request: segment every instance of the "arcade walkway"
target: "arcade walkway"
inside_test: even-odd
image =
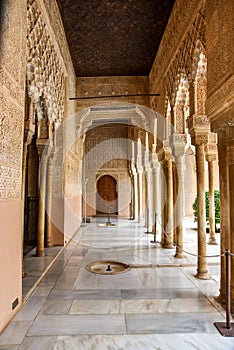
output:
[[[213,296],[218,295],[219,283],[219,258],[209,258],[209,272],[212,277],[208,282],[194,278],[196,270],[196,257],[187,254],[187,258],[180,260],[173,258],[174,250],[162,250],[159,245],[150,242],[153,236],[145,233],[145,227],[127,220],[116,221],[116,226],[106,227],[94,220],[81,229],[65,249],[61,250],[58,257],[33,292],[29,292],[29,281],[38,278],[38,272],[46,261],[51,264],[52,252],[58,249],[53,247],[46,258],[34,258],[29,254],[25,260],[25,268],[28,274],[27,286],[24,286],[24,294],[28,293],[25,304],[0,337],[0,350],[79,350],[147,350],[156,349],[167,350],[171,349],[228,350],[234,349],[234,338],[225,338],[220,335],[212,323],[225,320],[225,312],[216,302]],[[124,273],[113,275],[94,274],[86,269],[87,264],[102,260],[113,260],[133,264],[133,268]],[[196,231],[191,218],[185,218],[185,248],[187,252],[196,253]],[[219,246],[208,246],[208,255],[219,255]]]

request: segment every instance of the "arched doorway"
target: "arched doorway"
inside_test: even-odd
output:
[[[118,194],[116,190],[116,181],[113,176],[107,175],[102,175],[97,182],[97,192],[96,211],[96,215],[102,216],[106,216],[109,214],[114,215],[118,215]]]

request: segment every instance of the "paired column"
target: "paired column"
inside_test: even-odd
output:
[[[143,207],[142,188],[142,182],[143,168],[142,163],[141,140],[142,139],[138,138],[137,145],[137,183],[138,195],[137,193],[138,201],[138,213],[137,218],[138,222],[140,222],[142,218]]]
[[[145,184],[146,196],[145,203],[146,201],[145,221],[145,225],[147,229],[147,232],[151,232],[152,228],[152,179],[151,168],[149,160],[149,151],[148,138],[148,134],[146,131],[146,144],[144,162],[145,180],[146,180]]]
[[[205,194],[205,160],[204,145],[196,145],[196,161],[197,189],[198,211],[198,255],[197,272],[196,277],[200,279],[209,279],[208,271],[207,266],[207,259],[205,256],[207,255],[206,242],[206,217]]]
[[[137,219],[138,217],[138,186],[137,177],[137,173],[135,165],[135,164],[132,160],[131,167],[132,178],[133,192],[133,204],[132,209],[133,219]]]
[[[46,190],[46,186],[47,164],[47,155],[44,151],[44,147],[38,147],[39,151],[39,161],[40,159],[39,168],[39,192],[38,213],[38,226],[37,243],[37,247],[36,256],[40,257],[45,256],[44,248],[45,246],[45,238],[44,240],[45,234],[45,208]]]
[[[207,144],[206,147],[206,160],[208,163],[208,169],[209,189],[209,239],[208,244],[213,245],[217,245],[215,231],[215,206],[214,189],[215,191],[214,182],[214,162],[216,161],[217,149],[215,142],[214,144]]]
[[[166,194],[165,192],[166,197],[164,209],[164,216],[162,241],[161,243],[163,248],[172,249],[173,247],[173,179],[172,160],[172,156],[168,154],[165,158],[163,162],[164,176],[165,174],[166,184]]]
[[[196,168],[197,184],[197,190],[198,212],[198,240],[197,242],[198,246],[197,255],[198,253],[197,268],[197,272],[196,277],[200,279],[209,279],[210,277],[208,273],[207,263],[206,230],[206,216],[205,193],[205,155],[204,146],[209,142],[210,125],[206,115],[199,115],[195,114],[189,117],[189,131],[191,135],[192,144],[195,145]]]
[[[183,251],[183,206],[184,208],[183,202],[184,194],[183,196],[184,184],[184,155],[183,150],[181,154],[177,149],[175,152],[175,160],[177,176],[176,178],[177,182],[177,188],[175,206],[175,219],[176,235],[175,240],[176,246],[176,250],[175,257],[178,258],[182,258],[186,257]]]
[[[152,157],[152,172],[153,192],[153,211],[152,209],[153,215],[153,220],[154,226],[152,231],[156,234],[158,233],[158,221],[160,210],[159,203],[161,199],[159,187],[160,169],[160,163],[158,162],[158,158],[156,152],[156,144],[153,144]],[[156,233],[155,231],[156,228]]]
[[[51,247],[53,246],[52,229],[52,219],[51,221],[52,213],[52,194],[53,166],[53,156],[51,153],[48,158],[47,171],[47,175],[46,194],[46,243],[46,247]]]

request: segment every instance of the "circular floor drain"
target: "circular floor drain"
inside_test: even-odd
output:
[[[103,274],[107,275],[108,274],[112,275],[126,272],[130,270],[131,268],[129,265],[121,262],[111,261],[96,261],[98,262],[93,262],[87,265],[86,267],[88,271],[98,274]]]

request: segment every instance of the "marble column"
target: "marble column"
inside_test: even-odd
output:
[[[178,154],[175,155],[175,159],[177,174],[177,193],[175,205],[175,215],[176,237],[176,241],[175,239],[176,246],[176,250],[175,257],[178,258],[182,258],[186,257],[186,256],[183,251],[183,200],[184,180],[183,182],[184,176],[184,155],[176,153]]]
[[[160,211],[160,205],[161,195],[159,187],[160,171],[160,163],[158,162],[158,158],[156,152],[156,144],[153,144],[152,157],[152,183],[153,183],[152,187],[153,197],[153,211],[152,209],[153,217],[153,225],[154,223],[153,229],[153,233],[157,234],[159,229],[158,224],[159,215]],[[156,221],[156,226],[155,223],[155,219]],[[155,226],[156,228],[156,233],[155,230]]]
[[[143,204],[142,191],[143,193],[142,182],[143,168],[142,163],[141,140],[142,139],[138,138],[137,145],[137,167],[136,166],[137,174],[137,186],[138,192],[137,196],[138,200],[138,212],[137,219],[139,223],[142,219]]]
[[[148,133],[146,133],[146,146],[145,151],[144,162],[145,182],[145,186],[146,196],[145,200],[146,204],[145,223],[146,229],[147,227],[147,232],[151,232],[152,228],[152,214],[153,216],[152,207],[152,178],[151,167],[149,159],[149,152],[148,137]]]
[[[214,176],[215,178],[214,169],[214,163],[217,159],[217,137],[215,133],[210,133],[209,136],[209,143],[205,145],[205,148],[206,160],[208,164],[208,169],[209,191],[209,239],[208,244],[213,245],[217,245],[215,231],[215,200],[214,193],[215,189],[214,184]]]
[[[208,244],[213,245],[217,245],[215,231],[215,204],[214,199],[215,201],[214,194],[214,163],[215,159],[208,159],[208,167],[209,187],[209,239]]]
[[[46,191],[46,243],[46,247],[51,247],[53,246],[52,227],[52,217],[51,219],[52,213],[52,193],[53,173],[53,155],[48,156],[47,172],[47,176]]]
[[[172,157],[166,155],[166,159],[164,161],[164,169],[166,180],[166,201],[164,211],[164,236],[162,242],[162,246],[163,248],[172,249],[173,247],[173,183],[172,162]]]
[[[134,218],[137,222],[138,220],[138,191],[139,193],[138,188],[138,175],[136,171],[136,168],[135,171],[133,175],[134,191]]]
[[[40,158],[39,167],[39,193],[38,214],[38,226],[37,243],[37,247],[36,256],[40,257],[45,256],[44,248],[45,246],[44,242],[45,240],[44,238],[45,234],[45,197],[46,186],[47,164],[47,157],[39,146],[40,151],[39,152],[39,160]]]
[[[138,187],[137,176],[137,172],[135,162],[135,143],[136,142],[132,141],[131,161],[131,165],[132,183],[132,205],[132,218],[135,220],[137,220],[138,216]]]
[[[205,196],[205,159],[204,146],[204,144],[196,145],[196,165],[197,185],[197,189],[198,211],[198,253],[197,272],[196,277],[200,279],[210,279],[208,272],[207,265],[207,259],[205,256],[207,255],[206,244],[206,219]]]

